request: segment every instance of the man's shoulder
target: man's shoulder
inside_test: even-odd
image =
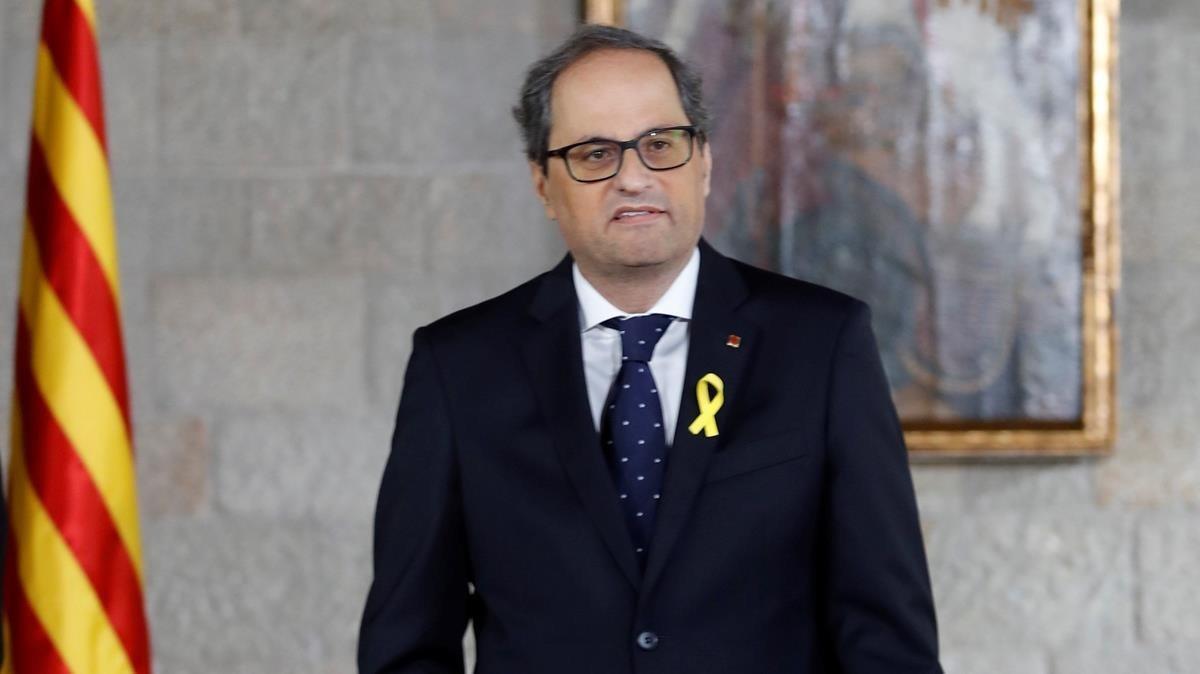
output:
[[[768,312],[785,320],[803,315],[809,322],[816,321],[839,326],[851,314],[868,311],[866,303],[856,297],[832,288],[809,281],[784,275],[729,258],[747,285],[747,309],[760,312]]]
[[[809,327],[822,326],[836,329],[854,314],[870,311],[864,302],[848,294],[813,282],[788,276],[727,257],[745,284],[747,293],[744,309],[769,322],[795,323],[798,317]],[[556,268],[544,272],[505,292],[448,314],[421,328],[432,342],[444,344],[494,344],[496,338],[527,327],[531,309],[543,284],[564,281],[562,268]]]
[[[516,327],[528,316],[528,311],[539,286],[554,270],[542,273],[500,294],[454,311],[420,328],[435,342],[456,342],[465,339],[476,339],[487,340]]]

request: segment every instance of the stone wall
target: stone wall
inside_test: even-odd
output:
[[[359,613],[369,578],[370,519],[411,332],[417,325],[521,281],[556,260],[563,248],[532,198],[508,108],[525,64],[572,29],[577,3],[551,0],[98,0],[139,464],[148,595],[158,673],[350,673]],[[926,529],[947,671],[965,674],[1200,672],[1200,392],[1200,303],[1200,123],[1200,6],[1192,0],[1130,1],[1121,25],[1125,191],[1119,444],[1110,460],[921,466],[914,470]],[[36,0],[3,0],[0,20],[0,387],[8,387],[37,11]]]

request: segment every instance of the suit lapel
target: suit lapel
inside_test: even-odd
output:
[[[741,378],[757,343],[757,327],[735,315],[735,308],[746,298],[745,282],[731,261],[719,254],[701,239],[701,263],[689,339],[689,346],[681,404],[673,442],[669,451],[663,491],[643,582],[644,589],[648,591],[663,571],[671,551],[690,515],[713,452],[729,432],[725,423],[730,417],[731,406],[736,405]],[[688,427],[699,413],[696,386],[700,378],[710,371],[720,377],[724,384],[724,405],[715,413],[719,434],[712,438],[689,432]],[[741,341],[738,349],[727,345],[730,335],[737,335]]]
[[[621,570],[636,590],[640,583],[640,573],[633,547],[591,417],[583,368],[577,304],[571,273],[571,260],[569,256],[544,277],[530,308],[537,324],[523,340],[522,354],[561,461],[582,503]]]

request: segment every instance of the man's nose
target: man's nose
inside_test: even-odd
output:
[[[613,179],[618,189],[624,192],[635,193],[643,191],[650,185],[652,178],[650,169],[645,166],[635,148],[627,148],[624,152],[620,169]]]

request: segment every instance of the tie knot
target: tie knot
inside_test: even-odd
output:
[[[673,319],[672,316],[661,314],[650,314],[650,315],[622,318],[615,318],[602,322],[605,326],[616,329],[620,332],[622,343],[622,350],[623,360],[649,362],[656,345]]]

